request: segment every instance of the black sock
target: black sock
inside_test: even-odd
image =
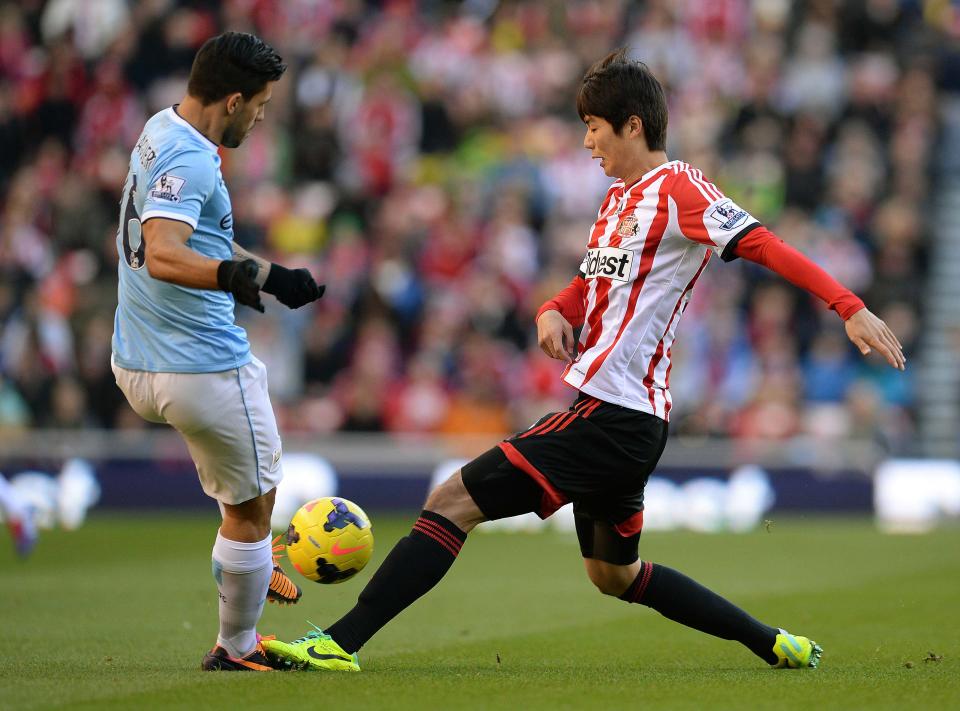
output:
[[[639,603],[650,607],[669,619],[720,638],[739,641],[770,664],[776,664],[777,658],[772,650],[778,630],[761,623],[739,608],[720,596],[679,572],[666,566],[641,561],[641,569],[634,581],[620,599],[633,603]]]
[[[453,564],[467,536],[465,532],[441,515],[424,510],[409,534],[397,543],[362,591],[355,606],[338,621],[325,630],[347,653],[354,653],[394,617],[437,584]]]

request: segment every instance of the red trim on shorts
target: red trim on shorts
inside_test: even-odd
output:
[[[628,537],[641,532],[643,525],[643,511],[641,510],[622,522],[613,527],[621,537]]]
[[[603,401],[594,398],[592,403],[587,407],[580,412],[581,416],[585,419],[589,417],[603,402]]]
[[[524,433],[520,435],[520,438],[524,438],[535,434],[539,434],[545,431],[544,428],[552,428],[553,424],[554,424],[567,413],[565,412],[560,412],[548,417],[545,421],[540,424],[533,427]]]
[[[511,464],[531,477],[544,491],[541,508],[538,514],[543,519],[547,518],[562,506],[570,501],[552,485],[542,472],[533,465],[509,442],[504,441],[498,445]]]
[[[562,419],[556,423],[553,427],[547,429],[539,434],[546,434],[550,432],[559,432],[567,428],[574,420],[577,416],[576,412],[572,413],[567,413],[568,417],[564,420]]]

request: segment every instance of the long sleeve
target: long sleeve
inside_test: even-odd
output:
[[[808,291],[827,303],[829,308],[836,311],[842,319],[846,320],[866,306],[858,297],[832,277],[811,260],[794,248],[788,245],[766,228],[758,226],[740,238],[732,247],[735,255],[764,266],[782,276],[793,284]]]
[[[562,290],[554,297],[543,304],[536,315],[537,320],[545,311],[556,310],[575,328],[583,325],[585,318],[585,297],[586,281],[579,273],[571,281],[569,285]]]

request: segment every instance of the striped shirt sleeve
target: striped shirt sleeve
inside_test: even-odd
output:
[[[676,206],[678,222],[682,236],[712,249],[727,262],[737,257],[734,251],[737,242],[747,234],[761,225],[759,221],[720,191],[716,186],[705,179],[699,170],[689,167],[678,173],[670,189],[670,196]]]

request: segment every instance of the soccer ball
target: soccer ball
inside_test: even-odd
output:
[[[340,583],[353,577],[368,563],[373,550],[372,524],[362,509],[354,503],[339,497],[324,497],[307,502],[293,516],[286,535],[286,552],[288,558],[298,572],[310,580],[325,584]]]

